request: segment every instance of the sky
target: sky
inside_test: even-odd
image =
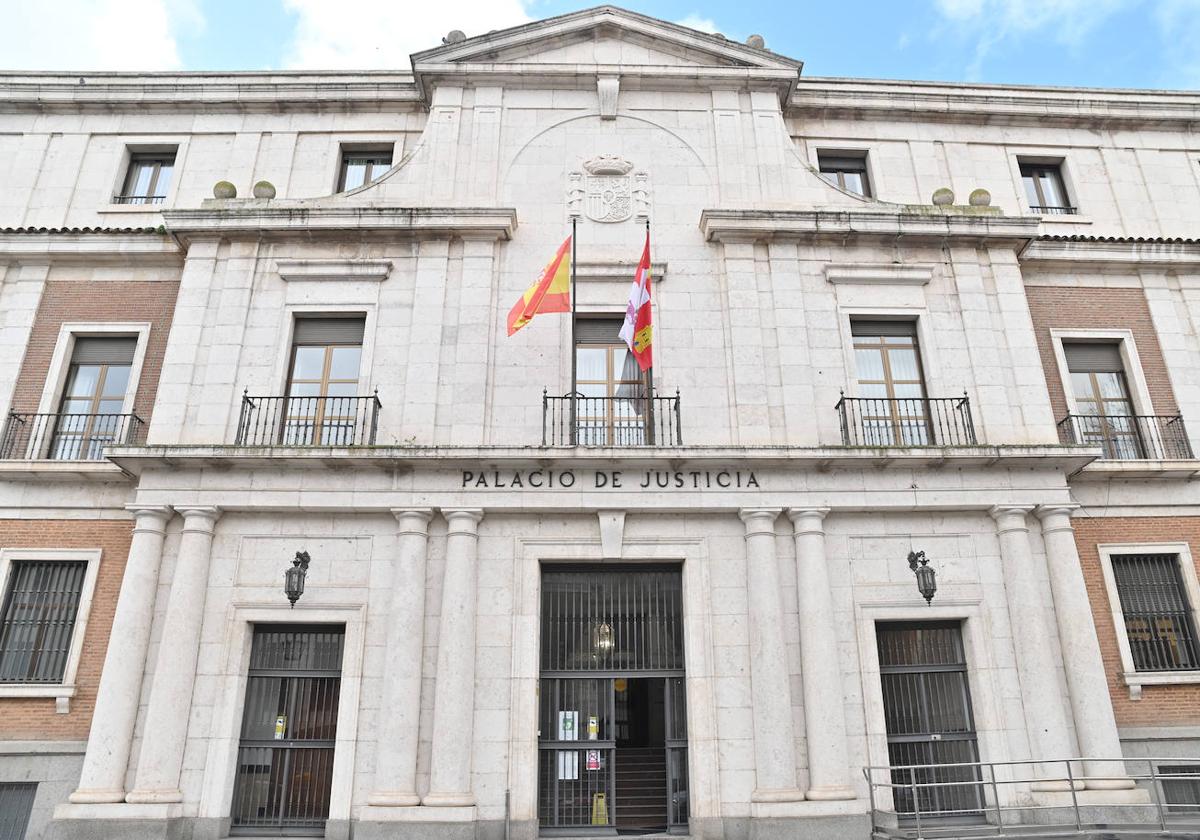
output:
[[[1102,87],[1200,89],[1200,0],[788,0],[625,0],[626,8],[739,40],[760,33],[771,50],[805,61],[804,75]],[[470,36],[597,4],[585,0],[217,0],[0,0],[0,70],[114,70],[409,69],[409,53],[439,45],[446,32],[458,28]]]

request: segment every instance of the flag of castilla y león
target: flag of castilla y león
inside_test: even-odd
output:
[[[629,347],[642,371],[647,371],[652,365],[652,338],[650,244],[649,230],[647,230],[645,247],[631,286],[624,323],[619,334]]]
[[[549,313],[565,313],[571,311],[570,288],[571,266],[571,237],[568,235],[549,264],[545,266],[537,280],[527,289],[508,314],[507,329],[510,336],[530,322],[535,315]]]

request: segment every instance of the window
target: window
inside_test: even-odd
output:
[[[1077,444],[1085,445],[1100,444],[1107,458],[1138,459],[1145,456],[1118,342],[1096,342],[1063,342],[1063,350],[1070,378],[1070,385],[1075,403],[1075,415],[1072,419]]]
[[[1036,213],[1060,215],[1076,213],[1076,209],[1070,204],[1061,174],[1061,163],[1048,163],[1020,162],[1019,166],[1030,210]]]
[[[819,152],[818,157],[819,170],[823,178],[830,183],[843,189],[870,198],[872,194],[867,172],[867,162],[866,153],[840,152]]]
[[[285,421],[281,429],[284,445],[350,445],[354,442],[365,407],[364,402],[374,398],[358,396],[358,381],[365,321],[362,316],[298,318],[295,325]]]
[[[131,417],[122,413],[128,388],[137,339],[132,337],[76,337],[48,456],[52,459],[77,460],[95,460],[101,458],[104,445],[125,441],[133,428]]]
[[[141,152],[131,154],[129,168],[120,194],[113,197],[113,203],[138,205],[145,204],[161,204],[167,195],[171,185],[176,154],[176,149],[166,152]]]
[[[33,806],[37,785],[33,783],[0,783],[0,840],[24,840]]]
[[[619,335],[624,318],[580,318],[575,326],[577,390],[580,395],[577,406],[577,444],[582,445],[636,445],[646,443],[648,378],[640,369],[635,358]]]
[[[338,192],[354,189],[377,179],[392,166],[393,153],[391,148],[367,150],[343,150],[342,154],[338,187]]]
[[[1200,666],[1200,656],[1191,607],[1188,602],[1180,569],[1180,556],[1175,553],[1112,554],[1109,559],[1134,669],[1140,671],[1197,670]]]
[[[12,560],[0,615],[0,683],[61,683],[70,657],[74,630],[88,567],[87,561],[35,560]]]
[[[867,445],[926,445],[930,442],[928,413],[918,347],[915,321],[850,319],[858,380],[858,416]]]
[[[1157,768],[1162,790],[1162,801],[1167,815],[1175,814],[1200,813],[1200,763],[1190,765],[1165,765]]]

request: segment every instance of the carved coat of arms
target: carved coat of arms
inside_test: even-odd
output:
[[[636,205],[646,204],[645,173],[632,173],[633,164],[616,155],[601,154],[585,162],[581,172],[571,173],[568,200],[573,212],[580,212],[593,222],[614,223],[625,221],[634,215]]]

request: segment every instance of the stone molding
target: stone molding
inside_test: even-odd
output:
[[[388,278],[393,267],[392,260],[277,260],[275,266],[275,270],[284,282],[307,280],[332,281],[345,280],[382,281]]]
[[[981,241],[1020,249],[1036,236],[1041,223],[1037,217],[1007,217],[992,213],[971,214],[958,207],[951,208],[952,212],[944,213],[925,206],[880,205],[878,209],[849,211],[835,210],[788,211],[759,209],[739,210],[714,208],[701,211],[700,227],[706,242],[751,242],[778,239],[810,239],[832,237],[842,241],[858,238],[917,241],[941,243],[957,239],[976,247]]]
[[[1190,242],[1116,242],[1098,241],[1094,242],[1035,240],[1021,252],[1020,258],[1022,263],[1050,264],[1055,263],[1080,264],[1115,263],[1125,267],[1168,267],[1195,266],[1200,265],[1200,243]]]
[[[478,239],[510,240],[517,226],[516,210],[512,208],[424,207],[418,208],[353,206],[326,200],[279,201],[266,199],[226,200],[208,199],[200,209],[170,210],[162,212],[168,232],[185,240],[215,235],[257,237],[265,233],[292,233],[305,236],[314,234],[379,231],[410,234],[414,238],[434,239],[455,236]]]
[[[828,264],[825,270],[826,280],[832,284],[906,285],[923,286],[931,282],[933,274],[933,266],[929,265],[865,264]]]
[[[0,261],[9,260],[25,262],[42,260],[55,263],[78,262],[93,264],[98,262],[128,264],[132,262],[182,264],[184,252],[180,245],[163,231],[163,235],[142,233],[61,233],[39,232],[0,233]]]

